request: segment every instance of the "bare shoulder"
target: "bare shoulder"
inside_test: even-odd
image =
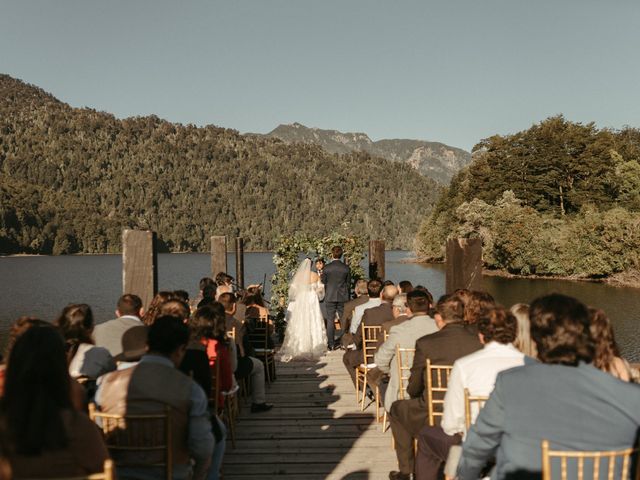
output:
[[[313,283],[317,282],[319,278],[318,274],[317,273],[312,271],[310,275],[310,282]]]

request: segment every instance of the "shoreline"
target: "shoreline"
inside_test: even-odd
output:
[[[487,276],[498,277],[510,279],[547,280],[555,280],[579,282],[603,284],[615,287],[640,289],[640,271],[631,271],[621,272],[608,277],[600,278],[589,278],[574,276],[560,276],[530,275],[514,274],[504,270],[483,268],[482,275]],[[429,262],[416,258],[408,258],[401,260],[401,263],[410,263],[424,265],[444,265],[445,261],[433,262]]]

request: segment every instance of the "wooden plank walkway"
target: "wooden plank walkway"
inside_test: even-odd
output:
[[[274,478],[314,480],[318,479],[369,480],[387,479],[390,471],[398,468],[391,442],[391,432],[382,433],[380,424],[375,423],[375,406],[371,405],[362,413],[356,405],[353,384],[342,363],[343,351],[328,352],[318,363],[308,362],[277,363],[278,379],[267,389],[267,401],[274,404],[274,408],[268,413],[251,414],[246,405],[236,426],[236,449],[228,441],[223,470],[225,479],[267,479]]]

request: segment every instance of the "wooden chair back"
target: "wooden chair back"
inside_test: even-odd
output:
[[[131,414],[123,415],[102,413],[96,410],[95,404],[91,403],[89,407],[89,416],[101,429],[104,435],[105,443],[118,467],[164,467],[167,480],[172,480],[172,450],[171,409],[166,405],[162,413],[150,414]],[[129,453],[135,453],[149,455],[156,451],[164,461],[155,462],[142,465],[138,463],[129,463],[125,456],[122,461],[117,456],[124,456]]]
[[[212,386],[209,399],[210,406],[212,406],[213,412],[218,413],[220,409],[221,405],[219,404],[220,384],[220,359],[216,357],[214,364],[212,368],[210,368],[211,374],[211,386]]]
[[[232,329],[226,332],[227,337],[235,342],[236,336],[236,329],[234,326]]]
[[[436,426],[436,419],[441,419],[443,413],[444,401],[444,397],[446,393],[449,378],[453,365],[438,365],[432,364],[430,358],[425,361],[425,388],[427,396],[427,401],[428,425],[432,426]]]
[[[409,378],[415,352],[415,348],[402,348],[396,343],[396,360],[398,375],[398,399],[402,400],[405,399],[405,394]]]
[[[367,326],[363,324],[361,325],[362,333],[362,340],[363,362],[364,365],[369,365],[374,363],[374,355],[376,351],[378,338],[382,329],[381,325],[371,326]]]
[[[569,476],[573,480],[597,480],[606,478],[608,480],[630,480],[630,471],[634,458],[637,463],[638,448],[628,448],[623,450],[603,451],[571,451],[551,450],[549,440],[542,440],[542,480],[551,480],[558,477],[552,474],[558,469],[552,467],[552,459],[559,459],[560,465],[560,480],[568,480]],[[636,466],[635,479],[640,478],[640,469]]]
[[[474,419],[477,415],[480,410],[485,404],[489,397],[487,396],[472,396],[469,391],[466,387],[464,390],[465,412],[465,425],[467,430],[469,429]]]
[[[249,340],[255,349],[266,350],[270,349],[268,341],[269,337],[269,331],[268,316],[259,316],[261,317],[246,319],[246,321],[251,322],[251,327],[248,332]]]
[[[103,472],[101,472],[84,476],[68,477],[59,477],[51,478],[48,480],[116,480],[113,471],[113,462],[110,458],[104,461],[103,468]],[[36,480],[32,479],[20,477],[14,477],[14,480]]]

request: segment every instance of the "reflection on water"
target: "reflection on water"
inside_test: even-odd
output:
[[[97,255],[93,256],[70,256],[14,257],[0,258],[0,285],[3,301],[0,307],[0,340],[3,344],[9,324],[20,315],[33,315],[49,321],[68,303],[79,302],[91,304],[98,323],[114,317],[115,304],[122,290],[121,259],[120,255]],[[543,294],[557,292],[577,297],[585,303],[604,309],[613,321],[617,340],[625,357],[632,361],[640,361],[640,343],[636,326],[640,320],[640,290],[592,283],[555,280],[508,279],[497,277],[483,277],[483,286],[501,303],[507,306],[520,302],[526,303]],[[210,275],[210,256],[206,254],[159,254],[158,258],[159,288],[167,290],[184,289],[196,296],[199,278]],[[428,287],[436,299],[444,293],[445,275],[443,265],[422,265],[401,262],[411,255],[407,252],[387,252],[387,277],[395,282],[405,280]],[[247,253],[245,257],[245,284],[262,283],[266,275],[267,287],[274,272],[271,253]],[[234,275],[235,257],[232,253],[228,257],[229,272]]]

